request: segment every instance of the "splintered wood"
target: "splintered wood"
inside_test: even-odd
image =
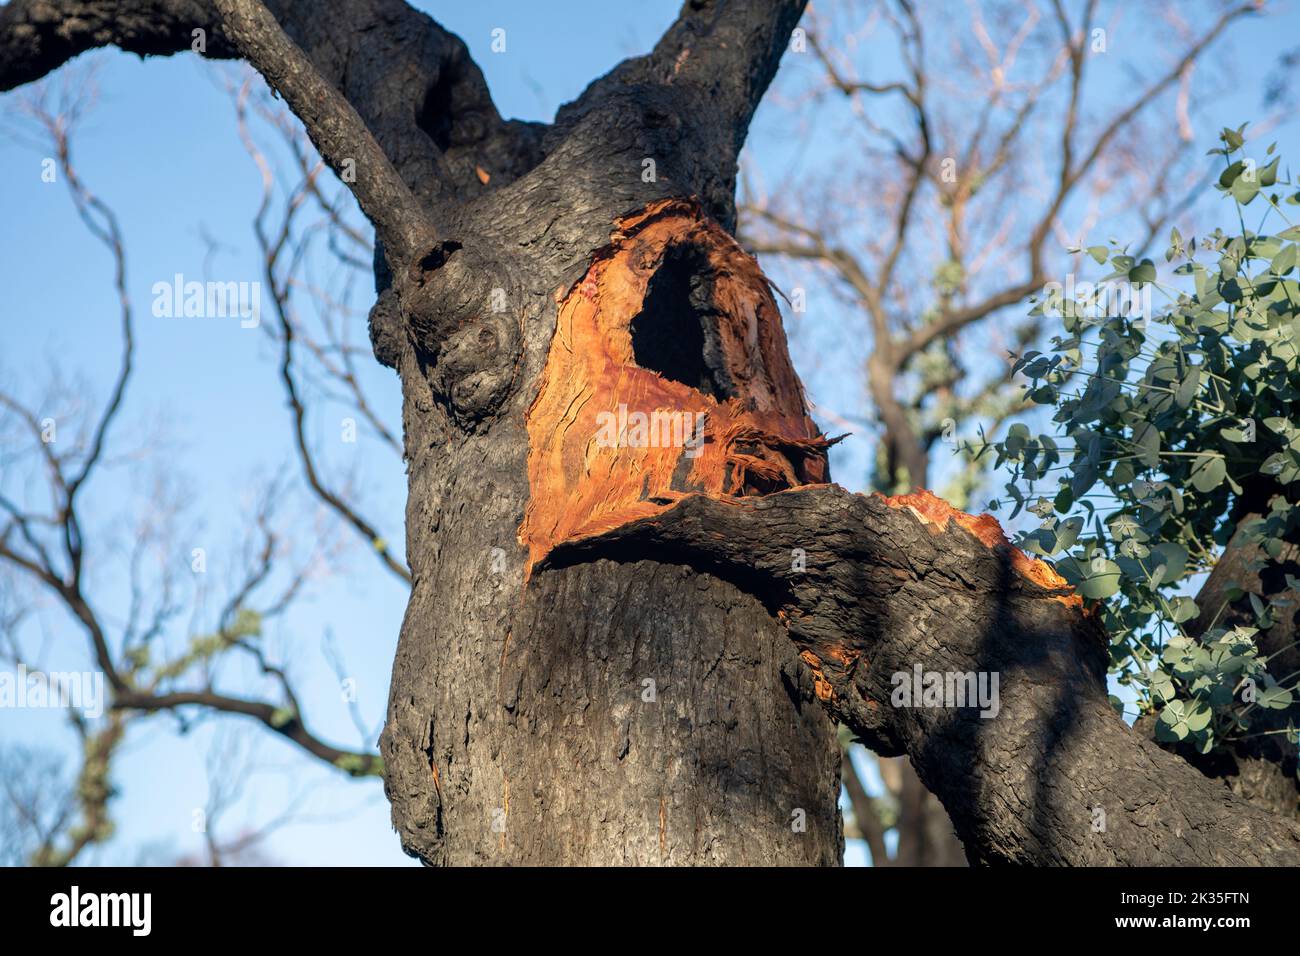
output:
[[[947,502],[923,489],[915,493],[881,497],[890,507],[907,509],[937,532],[945,531],[950,519],[969,532],[991,550],[1002,550],[1009,555],[1011,567],[1025,578],[1047,590],[1064,590],[1072,586],[1048,563],[1035,559],[1012,545],[996,518],[988,514],[976,516],[955,509]],[[1053,598],[1068,605],[1082,606],[1082,597],[1072,593]]]
[[[692,202],[665,199],[617,222],[609,245],[597,255],[583,279],[559,301],[557,324],[537,394],[527,413],[530,496],[518,538],[529,551],[528,572],[558,544],[602,534],[639,519],[657,516],[688,495],[699,494],[743,504],[743,498],[827,482],[827,440],[809,417],[800,383],[789,358],[779,312],[768,282],[753,258]],[[670,316],[654,312],[644,333],[658,344],[680,335],[679,347],[694,348],[682,333],[696,323],[706,324],[696,370],[708,380],[726,384],[723,398],[638,364],[632,331],[647,306],[653,282],[673,269],[683,271],[692,296],[669,303]],[[1012,546],[993,516],[969,516],[925,490],[882,499],[892,507],[906,509],[937,534],[954,521],[992,550],[1005,551],[1013,569],[1041,588],[1056,591],[1070,587],[1051,567]],[[1065,604],[1082,604],[1077,594],[1054,597]]]
[[[598,255],[582,281],[559,303],[557,326],[535,400],[528,411],[530,499],[518,537],[529,550],[530,569],[558,543],[607,531],[633,520],[657,514],[685,495],[743,496],[827,481],[826,440],[808,415],[801,386],[788,355],[779,310],[759,265],[693,203],[666,199],[617,222],[609,246]],[[699,321],[710,322],[711,361],[723,367],[711,370],[728,382],[730,396],[720,399],[636,364],[631,325],[645,305],[652,279],[674,253],[687,253],[710,301]]]

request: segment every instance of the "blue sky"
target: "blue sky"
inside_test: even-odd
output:
[[[221,278],[257,278],[256,252],[249,226],[258,202],[258,174],[237,140],[231,102],[213,74],[239,69],[186,56],[147,60],[110,51],[94,54],[101,99],[75,138],[75,161],[85,181],[118,213],[126,240],[130,289],[138,311],[138,373],[114,438],[146,444],[161,421],[171,439],[153,454],[185,501],[196,524],[185,540],[208,550],[217,575],[234,565],[248,507],[259,482],[287,465],[296,477],[288,410],[276,375],[274,350],[265,337],[234,322],[157,320],[148,314],[152,283],[176,274],[204,275],[207,233],[223,242],[213,266]],[[0,383],[33,400],[56,367],[88,401],[103,401],[119,347],[109,257],[78,222],[65,186],[40,182],[40,152],[0,134],[0,338]],[[635,4],[497,2],[416,4],[466,40],[504,116],[543,120],[625,56],[647,50],[678,12],[674,0],[644,0]],[[310,720],[324,738],[353,747],[362,744],[320,648],[323,635],[332,632],[358,688],[358,705],[367,726],[377,727],[383,716],[391,662],[405,601],[404,590],[358,549],[342,575],[313,588],[267,639],[290,653]],[[234,812],[234,820],[265,821],[292,795],[301,794],[305,819],[270,836],[269,856],[297,864],[408,864],[389,826],[387,805],[377,781],[353,783],[300,757],[293,749],[253,729],[259,771]],[[173,720],[159,716],[131,738],[116,773],[122,792],[114,805],[119,834],[93,859],[126,864],[146,845],[172,856],[198,848],[192,812],[206,800],[205,755],[213,744],[212,727],[180,735]],[[400,543],[405,480],[401,462],[370,440],[347,446],[331,440],[337,419],[327,408],[309,424],[333,470],[354,470],[384,534]],[[1233,44],[1241,59],[1242,83],[1199,124],[1205,132],[1259,113],[1261,73],[1300,37],[1293,7],[1244,27]],[[751,135],[747,159],[766,169],[798,168],[821,175],[837,144],[820,140],[792,142],[788,114],[765,105]],[[111,533],[124,509],[149,506],[150,474],[129,461],[110,469],[90,488],[83,508]],[[47,650],[40,661],[50,668],[89,667],[81,634],[55,612],[26,637]],[[0,744],[21,741],[66,748],[72,738],[54,714],[0,710]],[[122,551],[95,554],[90,574],[114,614],[124,613],[120,595]],[[864,484],[870,435],[845,441],[834,462],[838,479],[853,489]],[[386,421],[399,422],[397,378],[374,363],[364,377]],[[858,393],[834,366],[810,387],[829,404],[850,407]],[[507,52],[491,53],[492,29],[507,29]],[[1281,151],[1296,156],[1294,130],[1286,130]],[[1124,77],[1102,79],[1121,95]],[[814,299],[809,310],[835,308]],[[84,71],[86,57],[68,69]]]

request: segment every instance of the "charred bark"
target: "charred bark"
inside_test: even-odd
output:
[[[404,332],[383,341],[402,378],[409,468],[408,558],[415,583],[394,668],[388,723],[381,745],[396,825],[406,848],[430,863],[837,863],[842,850],[836,742],[804,666],[760,602],[723,578],[655,563],[605,564],[529,579],[529,562],[547,540],[546,523],[580,521],[595,492],[566,482],[543,465],[551,439],[592,443],[594,433],[565,419],[571,407],[556,396],[585,374],[591,411],[648,406],[611,386],[634,379],[677,407],[696,401],[692,388],[641,369],[629,352],[605,352],[612,336],[629,345],[633,318],[652,340],[672,334],[673,309],[642,308],[651,282],[693,281],[700,335],[713,337],[718,348],[699,361],[717,375],[745,376],[723,367],[719,317],[730,313],[728,270],[737,269],[725,232],[707,214],[730,219],[736,155],[745,126],[799,12],[797,5],[693,4],[651,55],[624,64],[564,110],[542,140],[543,160],[524,177],[439,213],[437,261],[420,264],[415,293],[389,300]],[[778,364],[794,439],[818,444],[784,351],[775,305],[763,282],[765,335],[783,363],[758,364],[742,387],[768,386]],[[601,500],[634,507],[640,493],[612,470]],[[758,442],[751,473],[796,466]],[[615,233],[639,236],[617,264]],[[579,349],[566,336],[576,320],[590,336]],[[700,481],[722,481],[712,459]],[[719,79],[717,57],[730,61]]]
[[[1007,545],[994,519],[963,516],[926,493],[892,499],[849,494],[835,485],[786,491],[756,499],[690,497],[615,530],[558,545],[544,566],[600,559],[621,560],[647,550],[739,582],[765,599],[813,670],[817,696],[832,714],[880,754],[907,754],[927,786],[943,801],[973,862],[1106,865],[1300,865],[1300,830],[1284,818],[1262,811],[1126,726],[1107,701],[1105,634],[1050,568]],[[918,667],[925,674],[997,674],[1000,690],[995,716],[975,706],[898,706],[896,675],[913,675]],[[794,548],[802,549],[805,561],[791,562]]]

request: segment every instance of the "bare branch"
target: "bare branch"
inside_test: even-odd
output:
[[[308,753],[355,776],[377,775],[381,772],[382,762],[378,755],[337,748],[325,743],[308,730],[299,713],[264,702],[224,694],[213,691],[179,691],[156,694],[138,691],[128,691],[115,696],[114,708],[155,712],[198,706],[210,711],[246,716],[259,722],[268,729],[286,738]]]
[[[303,51],[290,39],[260,0],[214,0],[230,37],[245,58],[283,96],[303,123],[322,157],[350,188],[390,254],[399,262],[412,262],[429,250],[434,240],[432,223],[350,102],[318,71]]]
[[[893,862],[888,853],[884,840],[885,830],[874,802],[865,789],[852,758],[852,747],[844,747],[842,758],[842,781],[853,812],[853,817],[861,837],[867,844],[871,855],[873,867],[887,867]]]
[[[316,457],[307,439],[307,411],[293,371],[297,326],[291,313],[289,280],[279,274],[280,258],[293,230],[294,218],[303,200],[315,187],[315,170],[306,170],[302,184],[293,190],[280,224],[273,237],[268,231],[267,224],[274,184],[269,164],[249,131],[246,108],[248,89],[245,85],[236,98],[236,114],[241,140],[260,171],[262,179],[262,198],[252,226],[262,255],[263,269],[280,329],[280,377],[287,396],[293,422],[295,447],[309,486],[318,498],[355,530],[390,572],[409,584],[411,580],[410,571],[392,553],[386,540],[352,503],[326,485],[317,466]],[[369,414],[369,408],[354,379],[350,380],[363,414]]]

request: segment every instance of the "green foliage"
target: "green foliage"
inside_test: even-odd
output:
[[[1173,229],[1165,259],[1174,265],[1171,286],[1160,283],[1154,262],[1136,259],[1113,241],[1079,250],[1110,270],[1092,286],[1050,288],[1034,308],[1059,315],[1065,333],[1053,339],[1051,354],[1029,351],[1016,361],[1029,401],[1052,409],[1057,434],[1033,434],[1025,424],[1012,425],[1004,439],[970,449],[978,458],[991,450],[1012,475],[1006,488],[1015,516],[1026,509],[1043,522],[1022,537],[1022,547],[1050,561],[1090,602],[1098,602],[1112,642],[1112,672],[1137,692],[1142,710],[1158,713],[1159,736],[1188,742],[1204,752],[1247,730],[1257,709],[1292,705],[1293,691],[1272,685],[1250,629],[1203,626],[1193,641],[1183,627],[1200,613],[1187,593],[1190,577],[1209,569],[1233,532],[1229,509],[1246,484],[1272,489],[1268,515],[1241,530],[1272,560],[1300,521],[1300,512],[1283,491],[1300,477],[1300,429],[1292,422],[1300,385],[1300,288],[1297,280],[1298,213],[1300,193],[1279,177],[1279,156],[1258,162],[1244,155],[1244,127],[1221,133],[1223,172],[1212,186],[1235,204],[1236,229],[1187,240]],[[1272,608],[1253,594],[1256,628],[1271,627]],[[1259,221],[1253,232],[1246,226],[1246,214]],[[1141,308],[1160,295],[1160,308]]]
[[[1182,635],[1169,639],[1161,655],[1160,665],[1136,680],[1146,683],[1151,700],[1160,710],[1155,732],[1158,740],[1190,742],[1203,753],[1210,751],[1216,743],[1249,730],[1255,708],[1282,709],[1292,704],[1292,692],[1277,685],[1267,671],[1253,639],[1256,629],[1237,627],[1196,642]]]

